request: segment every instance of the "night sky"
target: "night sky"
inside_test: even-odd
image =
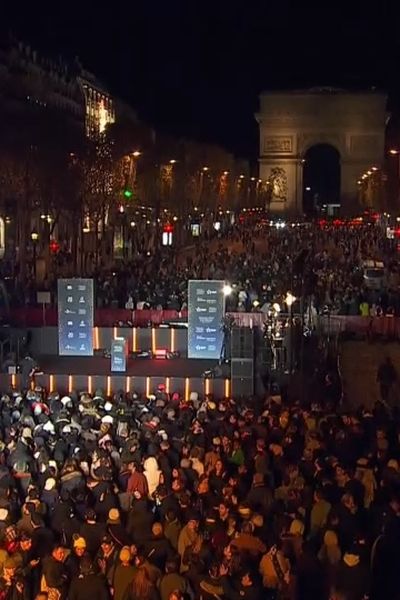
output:
[[[257,98],[260,90],[325,85],[356,89],[374,86],[390,91],[392,105],[396,106],[400,88],[400,41],[399,12],[396,1],[382,0],[378,2],[286,0],[216,0],[128,1],[72,1],[63,3],[15,2],[13,8],[7,3],[7,19],[3,14],[2,27],[10,29],[43,53],[55,56],[61,54],[68,58],[78,55],[85,66],[103,80],[110,90],[132,103],[143,118],[162,130],[222,144],[237,154],[253,158],[257,156],[257,126],[252,115],[257,109]]]

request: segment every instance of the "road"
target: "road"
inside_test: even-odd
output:
[[[400,380],[400,344],[379,342],[369,343],[365,341],[347,341],[342,344],[340,364],[345,395],[345,404],[352,407],[358,406],[362,404],[369,408],[373,407],[376,401],[380,398],[379,387],[376,381],[377,368],[382,361],[386,356],[390,356],[396,369]],[[400,397],[397,389],[397,400],[399,403]],[[393,394],[396,396],[396,389]]]

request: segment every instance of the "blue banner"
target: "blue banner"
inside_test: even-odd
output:
[[[126,372],[126,367],[127,345],[125,338],[116,338],[112,340],[111,347],[111,372]]]
[[[59,347],[59,354],[65,356],[93,356],[93,319],[94,315],[93,304],[93,279],[58,279],[58,325]]]
[[[225,311],[224,281],[218,280],[190,280],[188,287],[188,358],[215,359],[220,358],[224,335],[223,332],[223,319]]]

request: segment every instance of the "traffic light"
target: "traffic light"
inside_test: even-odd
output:
[[[125,188],[123,192],[124,197],[129,200],[130,199],[133,197],[133,191],[131,189],[127,188]]]
[[[55,240],[51,240],[49,246],[49,247],[51,254],[56,254],[59,252],[60,248],[60,244]]]

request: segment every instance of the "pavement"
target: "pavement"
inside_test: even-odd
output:
[[[344,392],[344,404],[354,408],[360,405],[364,405],[368,408],[372,408],[376,401],[380,399],[379,386],[376,380],[378,366],[386,356],[390,356],[398,374],[400,381],[400,344],[392,342],[377,342],[369,343],[365,341],[359,341],[354,340],[343,342],[341,347],[340,356],[340,367]],[[398,385],[397,388],[393,389],[391,401],[400,405],[400,389]]]

